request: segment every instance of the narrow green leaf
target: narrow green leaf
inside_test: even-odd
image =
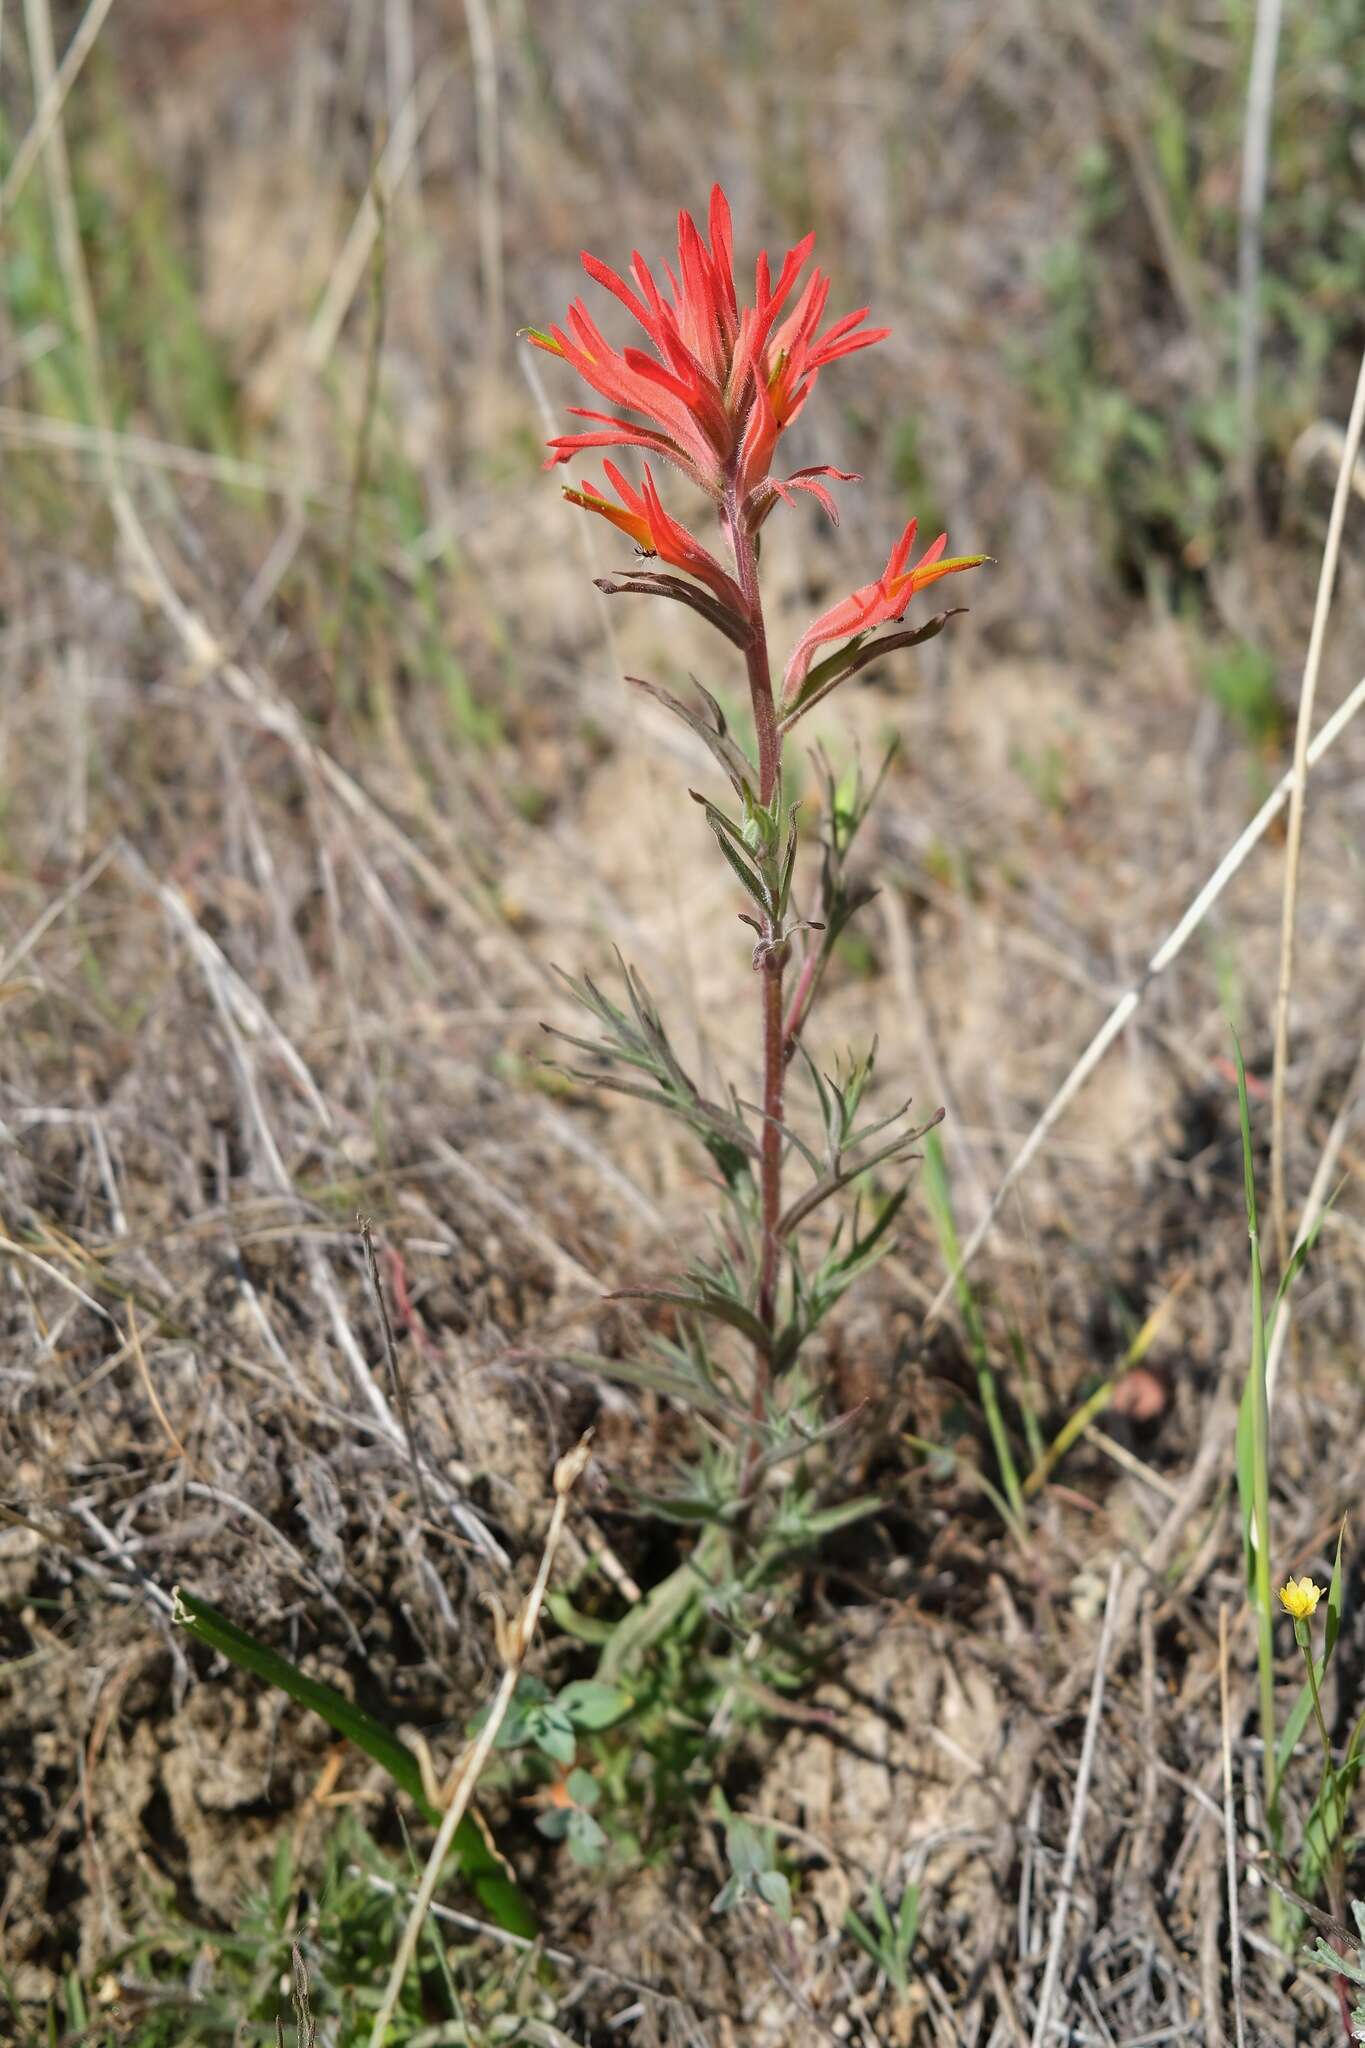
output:
[[[545,1597],[545,1605],[557,1625],[567,1634],[587,1644],[600,1647],[610,1641],[616,1624],[582,1614],[562,1591],[548,1590]]]
[[[628,1385],[646,1388],[676,1401],[681,1405],[720,1419],[739,1421],[744,1420],[743,1411],[727,1401],[698,1376],[694,1378],[647,1359],[640,1360],[593,1357],[589,1369],[606,1377]],[[572,1362],[588,1364],[588,1355],[582,1355]]]
[[[687,1312],[721,1321],[738,1330],[757,1346],[767,1352],[771,1346],[771,1334],[755,1314],[743,1304],[712,1292],[694,1294],[676,1290],[637,1287],[614,1290],[607,1300],[647,1300],[675,1306]]]
[[[748,895],[765,913],[770,907],[767,889],[761,879],[736,850],[726,835],[716,830],[717,844]]]
[[[776,1870],[769,1869],[758,1873],[755,1880],[756,1889],[765,1902],[785,1924],[791,1917],[791,1900],[789,1883],[784,1874]]]
[[[210,1604],[178,1587],[175,1592],[175,1620],[205,1645],[322,1718],[331,1727],[382,1767],[431,1824],[438,1824],[440,1816],[427,1799],[416,1755],[388,1728],[331,1687],[304,1674],[297,1667],[240,1628]],[[472,1821],[467,1816],[457,1829],[452,1846],[464,1873],[469,1876],[480,1900],[506,1930],[531,1938],[537,1932],[534,1916],[518,1889],[505,1878],[499,1862]]]
[[[843,1931],[849,1935],[872,1961],[880,1966],[882,1959],[880,1942],[853,1908],[849,1906],[844,1914]]]
[[[1244,1537],[1249,1563],[1249,1601],[1256,1616],[1260,1722],[1263,1747],[1264,1800],[1269,1832],[1277,1849],[1281,1838],[1277,1757],[1273,1623],[1270,1576],[1271,1555],[1266,1340],[1253,1151],[1245,1065],[1240,1042],[1234,1031],[1239,1113],[1249,1245],[1251,1309],[1251,1351],[1247,1386],[1248,1420],[1244,1427],[1239,1413],[1237,1475],[1244,1513]]]
[[[665,1496],[645,1492],[633,1491],[632,1498],[640,1507],[664,1520],[688,1527],[735,1522],[743,1512],[743,1503],[737,1500],[727,1504],[687,1495]]]
[[[331,1687],[306,1675],[290,1662],[242,1630],[209,1604],[177,1587],[175,1619],[191,1634],[250,1674],[279,1689],[297,1703],[320,1715],[329,1725],[377,1763],[414,1802],[429,1822],[438,1823],[440,1816],[427,1801],[416,1756],[386,1727]],[[491,1862],[487,1849],[480,1843],[484,1857]]]
[[[879,1497],[863,1496],[838,1506],[816,1512],[803,1519],[803,1529],[809,1536],[816,1537],[827,1535],[880,1511],[885,1504]]]

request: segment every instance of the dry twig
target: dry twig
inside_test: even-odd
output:
[[[1049,1945],[1032,2038],[1032,2048],[1043,2048],[1048,2036],[1059,1977],[1067,1919],[1071,1905],[1104,1694],[1108,1661],[1114,1635],[1123,1578],[1121,1562],[1116,1559],[1111,1569],[1069,1827],[1051,1925]]]

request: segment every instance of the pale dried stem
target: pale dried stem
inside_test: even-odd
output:
[[[1277,992],[1272,1087],[1271,1194],[1275,1250],[1281,1272],[1288,1262],[1289,1243],[1284,1152],[1288,1049],[1288,1013],[1293,974],[1296,900],[1304,821],[1309,744],[1317,683],[1355,463],[1365,425],[1365,353],[1361,361],[1329,519],[1300,694],[1292,774],[1282,906],[1280,967]]]
[[[1066,1925],[1072,1901],[1105,1688],[1108,1661],[1116,1629],[1122,1583],[1122,1564],[1116,1559],[1111,1569],[1090,1700],[1084,1732],[1071,1817],[1051,1924],[1049,1944],[1032,2039],[1033,2048],[1045,2048],[1059,1979]]]
[[[1244,515],[1250,522],[1255,520],[1256,407],[1260,335],[1261,238],[1266,188],[1275,74],[1281,19],[1281,0],[1257,0],[1255,30],[1249,75],[1240,196],[1238,261],[1239,321],[1237,378],[1240,484]]]
[[[34,118],[17,150],[0,189],[0,221],[15,207],[34,165],[76,79],[97,38],[114,0],[91,0],[57,70],[46,78],[40,90]]]
[[[1223,1804],[1228,1915],[1228,1935],[1236,2048],[1245,2048],[1246,2034],[1243,1988],[1243,1954],[1241,1932],[1230,1707],[1228,1619],[1227,1605],[1223,1602],[1219,1611],[1219,1667],[1222,1750]]]
[[[303,351],[305,366],[315,374],[326,364],[371,258],[374,243],[381,230],[381,209],[391,206],[413,162],[424,129],[452,74],[450,65],[443,60],[427,64],[399,110],[390,135],[333,268],[328,284],[308,331]]]
[[[463,0],[474,68],[479,229],[485,370],[490,373],[497,369],[503,346],[505,322],[505,301],[500,161],[500,130],[497,51],[493,19],[486,0]]]

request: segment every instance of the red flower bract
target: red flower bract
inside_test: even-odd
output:
[[[637,446],[673,462],[718,501],[730,486],[741,509],[768,476],[776,443],[807,401],[822,369],[834,360],[884,339],[888,329],[862,329],[867,307],[842,316],[821,334],[831,281],[820,270],[813,270],[790,312],[782,315],[812,251],[812,235],[787,252],[774,282],[766,252],[756,259],[753,304],[740,307],[734,282],[731,215],[720,185],[711,194],[708,244],[688,212],[679,215],[677,270],[666,264],[667,296],[638,252],[631,257],[631,283],[586,251],[581,258],[586,273],[621,302],[646,335],[652,354],[638,347],[612,349],[579,299],[569,308],[566,326],[528,333],[534,344],[567,360],[591,387],[631,419],[573,407],[574,414],[597,424],[597,430],[555,437],[547,466],[570,460],[581,451],[607,446]]]
[[[885,571],[877,580],[851,593],[816,619],[801,636],[786,667],[781,693],[783,702],[790,705],[800,691],[817,648],[827,643],[859,636],[877,626],[901,620],[916,592],[948,576],[979,565],[988,558],[980,554],[943,560],[947,536],[941,533],[913,568],[906,567],[917,529],[917,520],[911,519],[890,555]]]
[[[663,508],[648,463],[644,467],[643,491],[637,493],[612,461],[604,460],[604,470],[621,503],[616,506],[587,479],[580,490],[566,489],[564,495],[570,502],[599,514],[634,540],[639,548],[705,583],[721,602],[742,618],[746,609],[739,587],[709,551]]]

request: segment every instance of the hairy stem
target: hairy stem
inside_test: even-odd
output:
[[[746,648],[746,662],[758,750],[760,803],[769,805],[781,786],[781,740],[777,707],[774,698],[758,577],[758,555],[755,537],[745,531],[736,505],[726,508],[739,585],[745,601],[746,615],[752,636]]]
[[[781,1210],[781,1158],[785,1055],[785,1037],[783,1020],[782,965],[772,954],[762,972],[763,1050],[763,1105],[764,1123],[761,1146],[761,1176],[763,1236],[758,1313],[766,1328],[774,1333],[776,1325],[776,1300],[780,1241],[778,1227]]]
[[[1323,1749],[1323,1760],[1318,1799],[1321,1829],[1325,1838],[1329,1835],[1328,1792],[1332,1789],[1334,1810],[1330,1832],[1330,1868],[1326,1873],[1331,1910],[1340,1917],[1344,1910],[1344,1838],[1345,1818],[1340,1779],[1334,1779],[1332,1742],[1323,1712],[1308,1624],[1295,1621],[1295,1635],[1305,1660],[1314,1715]]]
[[[778,1225],[782,1210],[782,1127],[786,1068],[783,987],[787,949],[779,918],[766,914],[755,960],[761,984],[763,1125],[760,1146],[760,1220],[761,1236],[758,1314],[771,1339],[776,1331],[780,1246]],[[752,636],[745,651],[758,755],[760,805],[772,807],[780,793],[782,745],[772,683],[758,576],[758,554],[754,536],[746,530],[735,490],[731,484],[724,508],[739,583]],[[771,1348],[755,1353],[754,1420],[761,1418],[771,1377]],[[759,1439],[755,1433],[746,1458],[743,1486],[747,1495],[756,1481]]]

